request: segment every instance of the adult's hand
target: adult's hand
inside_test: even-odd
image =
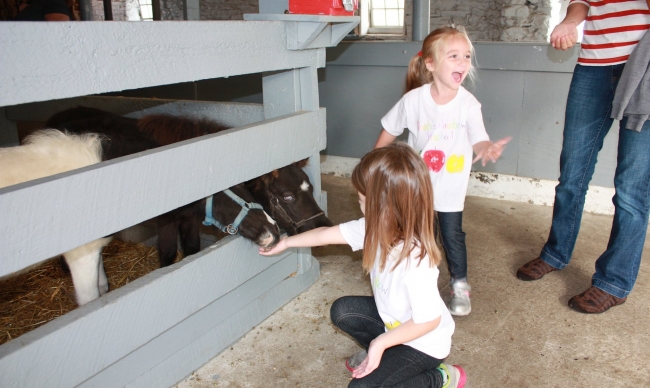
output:
[[[588,17],[589,8],[587,5],[580,3],[573,3],[567,9],[567,14],[561,23],[555,27],[551,34],[550,41],[551,45],[556,49],[561,50],[566,50],[574,46],[578,39],[578,32],[577,28],[579,24],[583,22]]]
[[[578,39],[578,33],[577,26],[576,22],[569,21],[567,22],[563,22],[557,25],[553,30],[551,34],[550,42],[552,46],[556,49],[561,50],[566,50],[574,46]]]

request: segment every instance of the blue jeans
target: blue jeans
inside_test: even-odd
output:
[[[360,379],[352,379],[349,384],[349,388],[389,387],[394,388],[421,388],[425,387],[440,388],[443,384],[443,378],[440,372],[436,369],[442,361],[430,356],[407,345],[396,345],[384,351],[378,368],[368,375]],[[334,325],[344,331],[360,344],[367,351],[371,341],[385,332],[385,327],[372,296],[346,296],[338,299],[332,304],[330,311],[331,319]]]
[[[440,235],[442,244],[452,281],[458,279],[467,279],[467,252],[465,239],[466,235],[462,228],[462,219],[463,211],[459,212],[437,212],[436,221]]]
[[[624,66],[624,64],[609,66],[588,66],[576,65],[570,87],[566,110],[563,145],[560,160],[560,178],[556,190],[552,225],[549,237],[540,255],[541,259],[553,267],[561,269],[568,265],[574,249],[580,226],[588,183],[592,178],[597,160],[597,155],[602,147],[604,139],[613,122],[611,115],[613,96]],[[646,121],[641,132],[625,129],[626,118],[621,121],[619,132],[617,164],[614,181],[615,193],[613,200],[615,212],[607,249],[596,261],[596,270],[592,280],[592,285],[619,298],[626,297],[631,291],[637,277],[648,224],[650,204],[650,121]]]

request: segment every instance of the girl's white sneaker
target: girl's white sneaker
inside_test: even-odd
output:
[[[470,296],[471,286],[464,280],[456,280],[451,282],[451,296],[450,305],[449,309],[451,314],[457,316],[464,316],[468,315],[471,311],[471,307]]]

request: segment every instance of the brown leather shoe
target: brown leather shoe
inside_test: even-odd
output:
[[[538,257],[525,264],[519,268],[516,275],[520,280],[527,281],[532,281],[541,279],[545,275],[550,272],[557,271],[557,269],[551,266]]]
[[[571,298],[568,303],[569,307],[576,311],[583,313],[602,313],[615,306],[623,304],[626,301],[627,297],[622,298],[618,298],[593,286],[592,286],[584,292]]]

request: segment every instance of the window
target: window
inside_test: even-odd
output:
[[[404,0],[361,0],[360,8],[361,22],[360,29],[361,35],[370,34],[404,34]]]
[[[140,7],[141,16],[143,21],[152,21],[153,19],[153,11],[152,0],[138,0]]]

